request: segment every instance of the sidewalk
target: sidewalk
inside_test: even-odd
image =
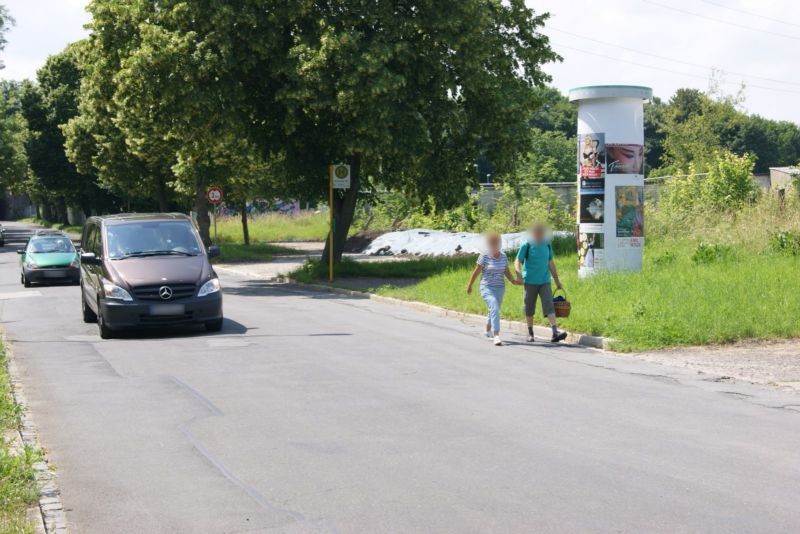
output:
[[[268,281],[280,280],[291,272],[301,267],[308,258],[317,259],[321,258],[325,244],[321,242],[275,242],[269,244],[297,250],[297,254],[275,255],[272,262],[217,263],[215,268],[254,277]],[[376,256],[364,254],[345,253],[344,257],[349,260],[363,262],[382,262],[403,260],[409,258],[390,256]]]

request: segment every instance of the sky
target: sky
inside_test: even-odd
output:
[[[551,16],[543,31],[551,40],[553,47],[564,59],[562,63],[547,65],[545,69],[553,78],[553,84],[564,92],[576,86],[607,84],[629,84],[651,86],[657,96],[667,101],[677,88],[688,87],[707,90],[713,69],[721,70],[722,88],[734,95],[744,81],[745,110],[770,118],[800,122],[800,2],[791,0],[526,0],[537,13],[549,12]],[[2,0],[18,23],[8,36],[9,44],[1,56],[7,67],[0,72],[0,78],[11,79],[33,78],[48,56],[61,50],[69,43],[86,35],[83,27],[89,20],[84,0]]]

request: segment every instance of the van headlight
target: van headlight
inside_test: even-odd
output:
[[[80,259],[77,255],[72,261],[70,264],[71,267],[75,268],[79,268],[80,266]]]
[[[36,263],[32,258],[28,257],[26,257],[24,261],[24,265],[29,268],[33,268],[34,269],[38,267]]]
[[[103,281],[103,285],[105,297],[109,299],[120,300],[130,302],[133,300],[131,296],[128,291],[121,287],[116,285],[109,281],[104,279]]]
[[[220,291],[220,284],[218,278],[212,278],[202,285],[198,293],[198,297],[202,297],[211,294],[216,293]]]

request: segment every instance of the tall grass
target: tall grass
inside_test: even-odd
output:
[[[255,242],[306,241],[323,241],[327,235],[329,226],[327,213],[304,213],[292,216],[276,213],[270,213],[256,216],[249,220],[249,229],[251,240]],[[243,239],[242,226],[240,216],[233,217],[220,217],[217,222],[218,239],[220,243],[241,243]]]
[[[676,216],[659,209],[648,208],[643,271],[638,273],[605,273],[586,279],[578,279],[575,253],[560,247],[556,263],[573,306],[571,316],[560,323],[569,330],[614,338],[617,349],[632,351],[683,345],[724,343],[747,339],[800,338],[800,250],[796,247],[778,247],[775,235],[789,236],[789,242],[800,242],[800,204],[793,199],[783,206],[774,197],[765,198],[734,213],[705,212]],[[485,305],[477,294],[467,296],[465,288],[474,259],[430,259],[343,268],[338,276],[375,276],[399,277],[398,272],[414,273],[419,283],[401,288],[384,286],[375,289],[379,294],[428,303],[471,313],[485,313]],[[502,310],[503,317],[523,320],[522,289],[509,284]],[[537,322],[545,323],[539,312]]]
[[[36,532],[33,526],[26,518],[27,508],[37,502],[39,496],[34,475],[33,464],[41,459],[41,452],[27,447],[16,450],[7,439],[8,432],[16,429],[19,424],[20,407],[16,405],[12,396],[10,379],[7,368],[5,349],[0,341],[0,425],[4,434],[0,437],[0,532],[19,533],[24,534]]]

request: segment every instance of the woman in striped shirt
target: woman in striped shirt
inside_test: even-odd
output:
[[[486,328],[486,338],[492,338],[495,346],[501,346],[502,342],[499,336],[500,330],[500,310],[505,290],[505,276],[513,285],[518,283],[511,274],[507,257],[501,250],[502,238],[498,233],[490,233],[487,237],[488,252],[481,254],[476,262],[476,266],[471,275],[467,288],[467,293],[471,294],[474,283],[478,276],[481,275],[480,289],[481,295],[487,305],[488,309]]]

